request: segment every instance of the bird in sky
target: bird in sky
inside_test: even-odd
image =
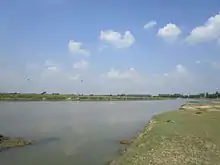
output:
[[[25,76],[24,78],[25,80],[30,81],[31,79],[29,77]]]

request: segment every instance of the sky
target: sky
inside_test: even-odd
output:
[[[170,93],[185,93],[213,92],[220,88],[220,0],[183,0],[179,1],[173,0],[114,0],[108,1],[94,0],[4,0],[1,1],[0,20],[0,92],[46,92],[98,94],[143,93],[149,94]]]

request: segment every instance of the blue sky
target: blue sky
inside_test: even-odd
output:
[[[191,93],[207,91],[214,92],[220,85],[220,2],[216,0],[202,1],[194,0],[193,2],[188,0],[183,1],[167,0],[162,1],[156,0],[105,1],[97,0],[90,1],[82,0],[8,0],[2,2],[0,13],[1,24],[0,29],[0,91],[4,92],[8,91],[29,92],[42,92],[40,91],[67,93],[75,93],[79,92],[88,93],[172,93],[176,92]]]

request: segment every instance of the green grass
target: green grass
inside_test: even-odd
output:
[[[216,110],[210,111],[207,109],[202,109],[200,108],[192,110],[182,110],[170,112],[162,114],[155,116],[151,122],[145,129],[137,138],[128,148],[126,152],[110,165],[116,164],[115,165],[173,165],[215,165],[220,164],[220,103],[218,107],[214,109]],[[195,114],[199,110],[202,114]]]

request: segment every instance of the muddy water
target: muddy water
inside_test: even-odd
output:
[[[0,133],[9,136],[18,136],[39,141],[35,145],[22,148],[9,150],[0,153],[0,164],[11,165],[33,165],[38,164],[43,165],[47,165],[51,164],[56,165],[86,165],[91,164],[98,165],[102,165],[111,160],[118,154],[118,150],[124,147],[117,142],[121,139],[128,139],[134,137],[138,132],[142,130],[144,125],[150,120],[153,115],[166,111],[178,109],[184,102],[183,100],[174,100],[170,101],[156,101],[106,102],[0,102]]]

